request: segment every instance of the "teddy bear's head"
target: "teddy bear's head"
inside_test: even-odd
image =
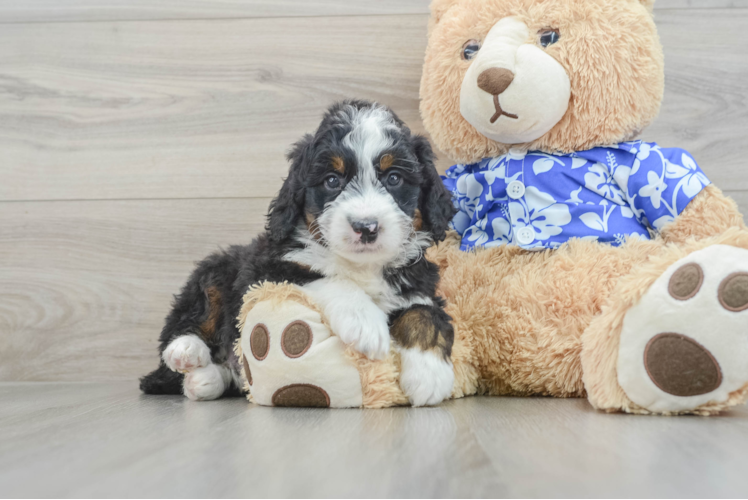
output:
[[[437,146],[455,160],[466,163],[503,154],[512,147],[553,153],[579,151],[632,139],[656,117],[662,100],[664,84],[664,64],[662,50],[652,15],[653,0],[434,0],[421,87],[421,111],[425,126]]]

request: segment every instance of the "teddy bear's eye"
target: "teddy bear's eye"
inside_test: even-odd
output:
[[[540,45],[544,48],[549,46],[558,42],[560,38],[560,34],[558,30],[554,29],[545,29],[540,31]]]
[[[462,47],[461,54],[462,59],[468,61],[474,58],[477,53],[480,49],[480,42],[476,40],[472,39],[464,43]]]

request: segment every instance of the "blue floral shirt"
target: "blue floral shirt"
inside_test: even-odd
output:
[[[462,249],[514,244],[526,249],[555,248],[572,238],[590,239],[619,246],[631,234],[649,240],[651,230],[657,231],[677,216],[698,193],[710,182],[688,153],[679,148],[660,148],[657,144],[636,141],[564,155],[514,151],[497,158],[485,159],[476,164],[452,166],[442,180],[452,193],[455,204],[459,211],[451,225],[462,237]]]

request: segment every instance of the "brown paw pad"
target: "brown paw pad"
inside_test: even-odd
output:
[[[281,347],[284,353],[290,358],[298,358],[308,351],[312,343],[313,337],[311,328],[305,321],[295,321],[288,325],[283,331],[281,339]]]
[[[292,384],[279,389],[272,395],[272,405],[282,407],[317,407],[326,408],[330,406],[330,399],[328,394],[322,389],[316,386],[309,384]]]
[[[690,263],[682,266],[673,274],[669,282],[668,289],[671,296],[678,300],[687,300],[693,297],[699,292],[704,280],[704,274],[702,269],[697,263]]]
[[[270,342],[268,330],[266,326],[262,324],[257,324],[252,330],[250,338],[250,345],[252,353],[257,360],[262,360],[266,358],[269,351],[269,344]]]
[[[739,273],[734,273],[725,278],[721,283],[718,290],[718,298],[723,307],[729,311],[738,312],[748,309],[748,273],[741,272]]]
[[[652,338],[647,345],[644,352],[644,363],[650,379],[663,391],[669,394],[682,397],[702,395],[710,392],[718,388],[722,381],[722,375],[720,367],[713,355],[703,346],[689,337],[675,333],[662,333]]]

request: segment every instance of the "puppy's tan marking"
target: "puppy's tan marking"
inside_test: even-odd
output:
[[[404,346],[409,347],[417,346],[424,350],[428,349],[434,346],[436,341],[436,334],[435,327],[428,311],[421,309],[415,309],[405,313],[396,320],[392,326],[391,333],[395,338],[399,339]]]
[[[200,325],[200,329],[205,340],[210,339],[215,333],[218,321],[220,317],[222,306],[222,297],[218,288],[214,286],[206,288],[205,292],[208,303],[208,318]]]
[[[413,227],[415,231],[419,231],[422,229],[423,225],[423,221],[421,211],[418,209],[416,209],[413,218]]]
[[[417,347],[424,351],[431,351],[447,360],[451,354],[452,342],[438,326],[438,321],[428,308],[416,307],[407,311],[395,320],[391,328],[391,335],[402,347],[409,348]]]
[[[320,241],[322,238],[321,230],[318,223],[317,218],[313,213],[306,212],[305,217],[305,221],[308,229],[310,233],[315,240]]]
[[[394,161],[394,157],[390,154],[386,154],[381,157],[380,162],[380,169],[381,171],[385,171],[391,167],[393,165]]]
[[[332,161],[332,165],[334,169],[340,173],[342,175],[346,174],[345,173],[345,165],[344,160],[340,157],[333,157]]]

